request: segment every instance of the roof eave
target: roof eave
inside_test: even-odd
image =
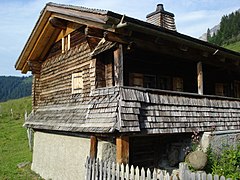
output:
[[[107,25],[108,17],[108,12],[100,13],[95,13],[96,16],[101,18],[92,17],[83,15],[83,16],[79,15],[78,12],[82,12],[80,9],[75,9],[71,6],[65,6],[49,3],[44,7],[42,11],[38,20],[34,27],[32,32],[29,37],[21,53],[15,65],[15,69],[23,71],[21,72],[26,74],[29,69],[27,62],[29,60],[29,56],[30,56],[35,47],[35,45],[39,40],[39,38],[42,32],[47,24],[50,17],[52,16],[72,22],[80,24],[85,24],[89,23],[89,25],[96,26],[98,26],[103,25],[106,29],[111,28],[111,25]],[[91,14],[91,12],[87,12],[87,9],[85,13],[84,11],[83,13]],[[66,11],[66,8],[69,8],[69,11]],[[75,11],[77,13],[72,13],[71,11]]]
[[[147,34],[159,36],[168,38],[168,40],[174,41],[179,43],[180,42],[183,44],[189,45],[198,48],[196,49],[201,49],[205,51],[213,53],[218,52],[218,55],[223,56],[230,57],[228,58],[236,59],[240,61],[240,53],[238,52],[227,49],[201,40],[187,35],[182,34],[178,32],[166,29],[152,24],[147,22],[136,19],[130,17],[126,17],[123,21],[124,23],[117,25],[116,28],[128,28]]]
[[[37,21],[23,49],[15,65],[15,68],[18,70],[22,70],[26,63],[27,62],[25,62],[33,47],[38,38],[39,34],[40,36],[41,31],[44,27],[44,26],[48,20],[51,14],[47,9],[47,4],[41,12],[40,16]],[[25,73],[27,72],[23,72],[21,73]]]

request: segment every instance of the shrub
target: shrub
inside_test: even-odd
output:
[[[205,170],[209,173],[216,174],[217,174],[220,176],[224,176],[228,178],[237,179],[239,179],[240,177],[240,142],[236,147],[232,146],[224,146],[223,149],[222,154],[218,155],[213,152],[211,148],[209,148],[207,153],[208,155],[208,164]]]

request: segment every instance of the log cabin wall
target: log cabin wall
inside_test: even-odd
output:
[[[39,85],[40,75],[38,74],[33,74],[32,85],[32,107],[34,111],[35,109],[36,111],[37,107],[39,101],[41,89],[40,91],[40,83]]]
[[[50,50],[46,59],[43,63],[41,67],[41,73],[38,82],[35,79],[34,87],[34,93],[38,92],[39,98],[35,98],[35,106],[43,106],[47,105],[69,103],[74,102],[73,96],[77,96],[72,93],[72,74],[81,72],[83,82],[83,86],[81,90],[80,97],[84,100],[86,100],[89,94],[91,87],[95,85],[95,59],[91,59],[89,55],[91,51],[87,40],[84,34],[83,34],[77,30],[70,33],[70,49],[62,54],[61,40],[55,43]],[[41,89],[41,92],[38,91]]]

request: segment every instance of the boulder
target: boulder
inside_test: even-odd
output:
[[[207,162],[207,157],[206,153],[202,152],[204,151],[196,150],[198,151],[194,151],[190,153],[189,154],[187,158],[187,160],[190,164],[195,170],[201,170],[206,166]]]

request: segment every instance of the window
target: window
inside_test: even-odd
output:
[[[138,73],[130,73],[129,78],[129,85],[132,86],[144,87],[149,88],[156,88],[156,76],[154,75],[150,75]]]
[[[226,83],[216,83],[215,86],[215,94],[221,96],[231,96],[231,94],[230,85]]]
[[[144,81],[143,79],[144,83],[143,86],[147,88],[156,88],[156,75],[144,75]]]
[[[83,83],[82,72],[77,72],[79,73],[73,73],[72,76],[72,94],[74,94],[81,93],[83,88]]]
[[[70,34],[68,34],[68,35],[62,38],[62,53],[64,53],[68,51],[69,49],[70,51]]]
[[[171,77],[167,76],[161,76],[159,77],[158,78],[158,88],[164,90],[171,90],[172,89],[171,82]]]
[[[143,87],[143,74],[139,73],[130,73],[129,76],[129,84],[130,86],[134,86]]]
[[[113,55],[112,51],[108,51],[108,52],[103,53],[97,57],[96,66],[97,66],[96,71],[96,86],[97,88],[106,87],[112,87],[114,84],[114,74],[113,59]]]

